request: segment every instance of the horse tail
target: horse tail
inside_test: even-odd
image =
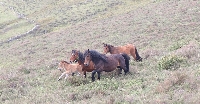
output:
[[[136,60],[137,61],[142,61],[142,59],[139,55],[136,48],[135,48]]]
[[[129,72],[129,63],[130,57],[125,53],[120,54],[124,57],[127,70],[126,72]]]

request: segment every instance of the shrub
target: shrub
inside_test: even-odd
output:
[[[176,55],[167,55],[169,56],[165,56],[160,59],[158,63],[158,65],[159,69],[170,70],[174,70],[180,67],[180,62],[181,64],[184,60],[184,58]]]

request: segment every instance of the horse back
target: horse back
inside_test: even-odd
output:
[[[114,70],[119,66],[120,66],[124,69],[125,69],[125,65],[126,66],[124,57],[120,54],[111,54],[110,56],[109,54],[107,61],[109,62],[106,64],[104,64],[104,71],[109,72]]]
[[[111,68],[109,69],[116,68],[119,64],[120,60],[124,59],[123,58],[123,56],[119,54],[112,54],[108,56],[107,57],[107,63],[105,63],[104,67],[107,68]]]
[[[82,66],[78,64],[69,64],[67,68],[65,69],[68,70],[74,71],[82,69]]]
[[[118,54],[121,53],[131,54],[131,51],[135,49],[134,45],[130,44],[126,44],[128,45],[120,46],[116,47],[116,49],[118,52],[117,51]]]

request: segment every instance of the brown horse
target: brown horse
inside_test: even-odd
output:
[[[80,75],[80,74],[83,75],[82,70],[82,66],[78,64],[70,64],[70,63],[65,61],[61,61],[58,65],[58,68],[61,72],[61,70],[65,70],[64,71],[58,79],[58,81],[65,75],[66,75],[65,78],[66,80],[68,76],[68,75],[72,74],[77,73]]]
[[[84,64],[84,60],[85,60],[82,52],[81,52],[77,50],[72,50],[72,53],[70,58],[70,62],[78,62],[80,66],[81,64],[82,68],[82,69],[84,73],[85,79],[86,77],[86,72],[92,72],[95,68],[94,67],[94,63],[92,62],[90,62],[88,66],[85,66]]]
[[[96,80],[94,76],[96,72],[98,74],[98,78],[100,81],[100,74],[102,71],[109,72],[113,71],[114,70],[118,67],[119,64],[120,66],[124,71],[126,75],[127,71],[128,73],[128,70],[126,66],[129,65],[129,60],[128,61],[126,57],[123,57],[126,55],[128,57],[130,57],[126,54],[122,55],[123,54],[112,54],[107,56],[104,54],[102,54],[94,50],[89,50],[89,48],[86,52],[85,50],[84,56],[85,60],[84,65],[87,66],[88,66],[91,61],[93,62],[95,66],[95,70],[92,71],[92,81]],[[127,61],[128,63],[126,63]]]
[[[133,58],[137,61],[142,61],[142,59],[139,55],[135,46],[131,44],[128,44],[124,46],[117,46],[117,47],[107,44],[103,43],[104,47],[103,51],[104,49],[104,54],[106,54],[110,52],[112,54],[127,53],[125,54],[132,55]]]

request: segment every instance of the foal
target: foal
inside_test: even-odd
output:
[[[82,70],[82,66],[78,64],[70,64],[70,63],[65,61],[61,61],[58,65],[58,68],[61,72],[61,70],[65,70],[64,71],[58,79],[58,81],[65,75],[66,75],[65,78],[66,80],[68,76],[69,75],[73,75],[71,74],[78,73],[79,75],[82,74],[83,76]]]

